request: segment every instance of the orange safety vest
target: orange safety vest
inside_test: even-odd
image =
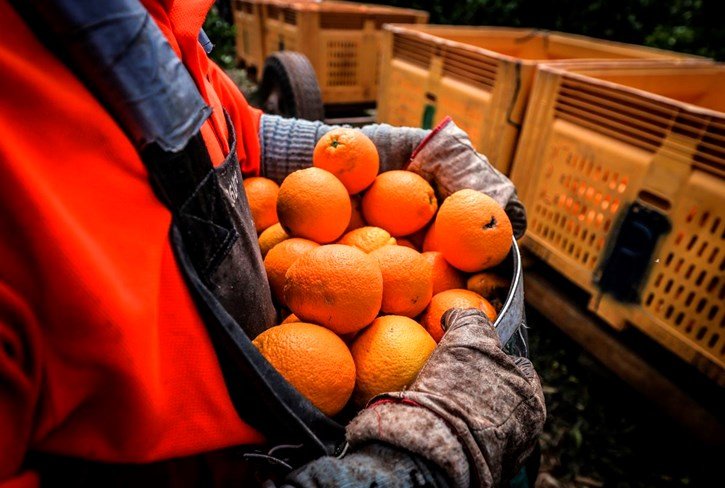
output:
[[[22,478],[20,471],[27,452],[35,451],[117,463],[145,463],[201,453],[230,446],[264,442],[261,435],[239,419],[230,401],[212,345],[175,260],[168,237],[171,214],[153,195],[145,168],[132,144],[107,112],[66,66],[46,50],[5,0],[0,0],[0,65],[2,93],[0,104],[0,445],[0,480],[32,481],[32,474]],[[220,165],[229,149],[223,108],[229,113],[237,134],[237,154],[244,176],[259,174],[258,111],[251,109],[233,83],[208,57],[196,39],[212,0],[178,1],[142,1],[184,64],[213,113],[201,131],[213,164]]]

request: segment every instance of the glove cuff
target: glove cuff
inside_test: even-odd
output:
[[[259,137],[261,148],[261,165],[262,175],[279,183],[290,173],[310,166],[315,146],[321,137],[331,130],[340,126],[330,126],[318,121],[314,122],[298,119],[289,119],[278,116],[263,114],[260,121]],[[377,148],[380,158],[380,172],[405,168],[409,161],[413,151],[430,131],[420,129],[403,127],[394,127],[387,124],[372,124],[361,128],[362,132],[370,138]]]
[[[386,124],[371,124],[362,128],[362,132],[372,140],[378,151],[380,158],[380,172],[395,170],[405,169],[411,159],[414,149],[422,144],[431,131],[416,128],[402,127],[396,127]]]
[[[318,140],[333,127],[318,121],[314,122],[298,119],[289,119],[278,116],[263,114],[260,121],[259,137],[261,148],[261,165],[262,175],[279,183],[288,175],[293,172],[310,166],[315,146]]]
[[[475,150],[467,134],[456,125],[450,118],[446,117],[420,144],[413,152],[408,169],[418,174],[431,183],[435,184],[440,197],[444,198],[461,189],[468,188],[483,192],[492,198],[504,208],[513,226],[515,235],[518,239],[525,232],[526,224],[525,211],[516,194],[515,187],[509,179],[493,167],[486,157]]]
[[[441,418],[425,408],[392,400],[381,400],[362,411],[348,426],[346,434],[348,443],[353,447],[372,442],[383,442],[416,454],[434,463],[446,472],[455,486],[468,487],[470,483],[469,463],[461,444],[453,432]]]

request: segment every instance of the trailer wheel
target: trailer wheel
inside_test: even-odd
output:
[[[313,67],[309,61],[303,54],[289,51],[281,51],[271,54],[265,61],[261,82],[258,90],[253,98],[256,105],[266,113],[311,120],[322,120],[324,116],[324,109],[319,85]]]

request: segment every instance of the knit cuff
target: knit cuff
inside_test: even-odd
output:
[[[280,183],[288,175],[297,170],[311,166],[314,147],[319,139],[333,128],[318,121],[314,122],[298,119],[290,119],[267,114],[261,116],[259,135],[261,147],[261,175]]]
[[[405,169],[410,161],[413,152],[418,146],[423,141],[430,131],[416,128],[404,127],[395,127],[388,124],[371,124],[362,128],[362,132],[372,140],[378,151],[380,158],[380,172],[394,170]]]
[[[330,126],[318,121],[314,122],[298,119],[289,119],[278,116],[265,114],[261,116],[259,137],[261,146],[261,169],[262,175],[279,183],[289,174],[297,170],[311,166],[314,148],[318,140],[325,134],[338,126]],[[406,168],[415,149],[430,131],[421,129],[402,127],[394,127],[387,124],[372,124],[361,128],[362,132],[370,138],[377,148],[380,159],[380,172]]]
[[[469,463],[463,448],[456,436],[441,418],[425,408],[401,403],[378,403],[364,410],[348,425],[346,433],[348,443],[353,447],[373,441],[380,441],[412,452],[434,463],[447,473],[455,486],[465,487],[470,485]]]

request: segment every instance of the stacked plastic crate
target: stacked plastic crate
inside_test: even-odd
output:
[[[725,97],[725,66],[648,63],[602,63],[598,65],[576,63],[540,66],[533,88],[512,175],[529,213],[530,224],[525,243],[534,252],[591,295],[590,308],[617,329],[630,323],[692,364],[721,385],[725,384]]]
[[[489,157],[493,164],[504,173],[509,173],[536,69],[540,63],[553,60],[578,59],[695,59],[689,56],[672,52],[560,33],[512,28],[445,26],[410,26],[390,25],[385,28],[385,38],[379,95],[377,120],[395,125],[431,127],[448,115],[469,134],[475,146]]]

